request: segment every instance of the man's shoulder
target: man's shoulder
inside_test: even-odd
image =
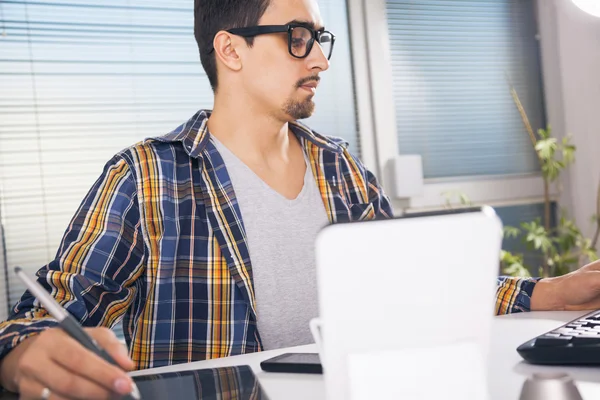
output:
[[[324,138],[334,144],[335,144],[344,149],[348,149],[349,145],[349,142],[345,139],[340,137],[327,135],[328,136],[323,135]]]
[[[167,162],[176,163],[189,162],[190,158],[194,158],[198,157],[208,137],[206,133],[206,123],[209,113],[207,110],[200,110],[190,119],[173,130],[165,134],[160,135],[150,136],[122,150],[116,155],[124,158],[131,164],[135,165],[152,160],[156,162]]]
[[[115,157],[127,161],[130,166],[136,166],[142,163],[145,163],[151,160],[158,161],[174,161],[177,157],[177,153],[182,152],[183,148],[181,142],[171,141],[162,141],[158,138],[152,137],[140,141],[123,149],[116,154]]]

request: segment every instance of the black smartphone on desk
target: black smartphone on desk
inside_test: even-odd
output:
[[[260,365],[262,370],[268,372],[293,373],[318,374],[322,374],[323,370],[318,353],[286,353],[261,362]]]

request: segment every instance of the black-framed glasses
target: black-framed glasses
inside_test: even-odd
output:
[[[302,24],[291,24],[287,25],[267,25],[251,27],[237,28],[227,30],[228,33],[244,37],[254,37],[259,35],[277,33],[288,33],[288,48],[290,55],[298,59],[306,58],[312,50],[315,41],[318,42],[328,60],[331,58],[335,41],[335,35],[330,32],[323,29],[315,30]]]

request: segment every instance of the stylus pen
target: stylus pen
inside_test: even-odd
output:
[[[50,314],[53,317],[58,321],[60,327],[70,336],[86,348],[113,365],[118,366],[117,362],[103,349],[99,346],[97,342],[87,334],[77,320],[56,302],[52,296],[38,283],[26,275],[20,267],[15,267],[15,273],[21,279],[28,289],[41,303]],[[128,395],[124,396],[120,399],[129,400],[140,400],[141,397],[138,389],[134,382],[132,392]]]

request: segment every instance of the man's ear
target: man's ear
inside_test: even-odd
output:
[[[224,31],[219,31],[215,37],[213,42],[213,46],[215,50],[215,56],[228,68],[235,71],[239,71],[242,67],[240,55],[237,50],[244,40],[241,38]]]

